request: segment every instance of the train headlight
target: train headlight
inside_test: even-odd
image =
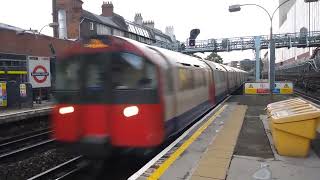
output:
[[[130,117],[138,114],[139,112],[139,108],[136,106],[131,106],[124,108],[123,113],[123,115],[126,117]]]
[[[64,114],[73,113],[74,111],[74,107],[73,106],[70,106],[66,107],[61,107],[59,110],[59,112],[62,116]]]

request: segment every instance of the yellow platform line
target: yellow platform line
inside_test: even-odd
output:
[[[224,126],[220,132],[209,146],[205,154],[201,158],[198,164],[197,168],[194,172],[191,178],[193,180],[211,179],[212,180],[223,180],[226,178],[228,169],[231,161],[236,144],[239,133],[241,129],[247,107],[243,106],[237,105],[233,111],[229,115],[225,122]]]
[[[146,179],[151,180],[155,180],[159,179],[162,175],[171,165],[192,143],[199,137],[202,133],[217,117],[217,116],[221,114],[227,106],[228,105],[225,105],[220,109],[206,122],[188,139],[166,160]]]

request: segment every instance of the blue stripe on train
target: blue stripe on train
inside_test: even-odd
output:
[[[210,101],[206,101],[186,112],[177,117],[175,117],[165,122],[165,126],[166,136],[172,136],[176,134],[182,130],[193,122],[201,116],[211,108],[215,106],[210,103]],[[223,95],[215,98],[217,103],[223,100],[226,96],[226,94]]]

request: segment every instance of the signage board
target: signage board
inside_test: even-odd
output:
[[[245,94],[269,94],[270,92],[270,87],[268,82],[248,82],[250,83],[245,83]],[[292,94],[293,92],[293,86],[292,82],[276,82],[275,85],[275,87],[273,91],[273,94]]]
[[[51,87],[51,82],[50,65],[50,61],[48,60],[28,60],[28,75],[29,81],[31,84],[33,88],[50,87]]]
[[[6,107],[7,105],[7,98],[6,83],[4,82],[0,82],[0,107]]]
[[[276,88],[274,88],[278,90],[277,92],[280,94],[293,94],[293,83],[291,82],[277,82],[276,84]]]

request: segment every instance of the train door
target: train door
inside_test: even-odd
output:
[[[232,72],[227,68],[223,65],[221,65],[225,70],[226,74],[226,78],[227,84],[226,82],[227,88],[226,94],[227,92],[227,94],[231,94],[232,82]]]
[[[162,89],[163,103],[165,110],[165,122],[166,136],[170,136],[169,135],[174,133],[176,128],[175,127],[173,120],[177,115],[177,98],[176,94],[177,84],[177,70],[165,56],[160,53],[157,49],[151,48],[149,48],[155,51],[151,54],[152,58],[159,62],[163,62],[161,69],[161,75],[162,73],[161,79]]]

